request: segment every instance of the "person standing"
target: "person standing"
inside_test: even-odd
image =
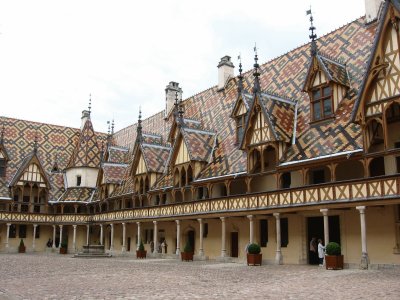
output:
[[[325,255],[325,246],[323,244],[321,239],[318,239],[318,252],[319,262],[319,266],[323,266],[324,259]]]

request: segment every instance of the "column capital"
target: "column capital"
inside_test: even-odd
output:
[[[251,222],[254,218],[254,216],[252,215],[247,215],[247,217]]]
[[[9,228],[11,225],[11,223],[6,223],[6,224]],[[54,225],[53,224],[53,226],[54,226]]]
[[[158,222],[159,221],[153,221],[153,223],[155,226]]]
[[[122,226],[125,226],[127,224],[124,222],[120,224],[124,225]]]
[[[196,220],[199,221],[197,222],[202,223],[203,219],[200,218]]]
[[[327,215],[329,210],[327,209],[320,209],[320,211],[324,216]]]
[[[356,209],[359,210],[360,213],[364,213],[366,208],[366,206],[356,206]]]
[[[176,224],[179,225],[180,224],[180,220],[175,220]]]
[[[114,224],[113,223],[108,224],[111,226],[112,229]]]
[[[74,229],[78,226],[76,225],[72,225]]]
[[[99,224],[100,227],[103,227],[103,224]],[[76,225],[75,224],[75,226],[76,226]]]
[[[223,222],[225,222],[226,217],[225,219],[225,217],[220,217],[220,220]]]
[[[39,224],[33,224],[33,226],[35,229],[38,225]]]
[[[60,228],[63,228],[63,225],[59,225]]]
[[[273,216],[277,219],[281,218],[280,217],[280,213],[273,213]]]
[[[140,226],[141,222],[136,222],[137,225]]]

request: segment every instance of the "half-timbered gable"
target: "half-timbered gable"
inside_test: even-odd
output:
[[[372,152],[383,151],[384,149],[397,148],[400,146],[400,133],[393,128],[398,125],[400,121],[399,105],[400,101],[400,41],[399,37],[400,17],[400,4],[396,1],[386,1],[374,43],[374,47],[357,101],[357,103],[353,113],[355,121],[362,125],[363,129],[364,143],[364,149],[368,152]]]

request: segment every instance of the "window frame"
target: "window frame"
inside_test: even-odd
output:
[[[312,88],[310,92],[310,96],[311,118],[312,122],[317,122],[325,120],[334,117],[334,113],[333,92],[333,86],[330,84],[325,83],[320,85],[319,85]],[[329,115],[325,115],[324,108],[324,102],[330,99],[330,102],[331,112]],[[320,118],[316,119],[314,108],[315,103],[319,103],[320,113]],[[328,86],[330,89],[330,93],[329,95],[325,95],[323,90],[327,88]],[[320,97],[316,99],[314,95],[318,90],[320,94]]]
[[[244,135],[245,122],[246,114],[244,114],[236,116],[235,121],[236,119],[236,143],[239,144]],[[239,128],[243,129],[242,130],[242,136],[241,138],[239,137]]]

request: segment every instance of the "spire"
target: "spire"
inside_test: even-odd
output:
[[[254,80],[253,93],[255,93],[260,92],[260,88],[259,75],[260,77],[259,68],[258,59],[257,48],[255,44],[254,50],[255,54],[255,58],[253,59],[255,60],[254,67],[254,72],[253,74],[255,79]]]
[[[310,33],[309,37],[311,41],[311,56],[315,56],[317,54],[318,50],[316,40],[317,36],[315,32],[314,32],[316,29],[314,25],[313,26],[313,21],[314,21],[311,9],[311,6],[310,9],[306,11],[306,15],[310,15],[310,28],[309,26]]]
[[[243,88],[243,83],[242,66],[241,57],[240,53],[238,57],[239,63],[239,73],[238,80],[239,78],[238,85],[238,93],[240,94],[242,92]]]
[[[111,132],[110,127],[110,123],[112,122],[108,121],[107,122],[108,127],[107,134],[109,136]]]
[[[180,120],[182,121],[183,119],[184,110],[182,102],[182,100],[180,100],[179,105],[178,115]]]
[[[114,127],[115,123],[114,122],[114,118],[112,119],[111,128],[111,135],[115,134],[114,133]]]
[[[177,115],[179,110],[179,105],[178,92],[176,92],[175,97],[174,107],[174,111],[175,115]]]
[[[143,137],[142,136],[142,121],[141,119],[142,115],[141,111],[141,107],[139,107],[138,126],[137,124],[137,142],[141,142]]]
[[[89,104],[88,106],[89,118],[91,114],[91,92],[89,95]]]
[[[34,142],[34,146],[33,150],[36,155],[38,148],[38,129],[39,128],[35,127],[35,131]]]

